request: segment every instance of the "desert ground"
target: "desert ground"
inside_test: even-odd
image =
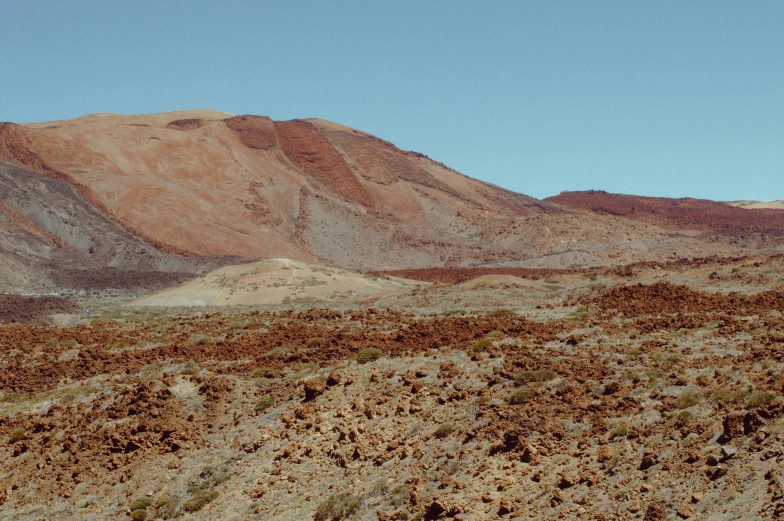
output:
[[[140,300],[116,302],[90,297],[3,297],[0,343],[0,519],[29,520],[181,519],[270,520],[433,520],[437,519],[766,520],[784,516],[784,378],[784,257],[758,256],[732,259],[714,258],[584,269],[452,268],[359,273],[282,260],[225,268]]]

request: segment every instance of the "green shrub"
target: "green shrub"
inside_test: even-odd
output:
[[[180,372],[180,374],[187,375],[193,375],[197,373],[199,368],[198,364],[192,360],[188,360],[185,364],[183,368]]]
[[[267,368],[257,368],[251,373],[250,377],[253,379],[258,379],[265,378],[267,374],[268,370]]]
[[[674,406],[678,409],[685,409],[693,406],[697,404],[701,401],[702,397],[701,393],[694,389],[686,389],[675,399]]]
[[[59,340],[55,338],[50,338],[45,342],[45,346],[48,347],[54,347],[58,345],[59,344]]]
[[[216,342],[214,340],[211,336],[204,334],[194,334],[189,338],[190,343],[197,345],[212,345]]]
[[[507,308],[496,308],[486,313],[486,316],[491,317],[509,316],[516,315],[515,311]]]
[[[266,410],[274,405],[274,398],[270,395],[264,395],[255,406],[255,412],[262,412]]]
[[[433,436],[439,439],[443,439],[447,437],[452,434],[456,430],[455,426],[449,423],[446,423],[441,425],[434,431]]]
[[[61,344],[62,346],[68,348],[66,349],[71,349],[77,346],[77,341],[73,339],[69,339],[64,341]]]
[[[472,351],[476,353],[482,352],[493,345],[492,341],[488,339],[482,339],[475,342],[472,346]]]
[[[0,394],[0,403],[18,403],[27,401],[31,398],[29,395],[16,393],[11,393],[7,394]]]
[[[556,378],[557,374],[553,371],[548,369],[543,369],[535,371],[524,371],[515,375],[515,381],[519,384],[524,384],[534,382],[545,382]]]
[[[411,485],[405,484],[398,484],[389,491],[388,498],[391,505],[394,506],[404,505],[408,503],[410,499],[411,489]]]
[[[25,438],[26,432],[24,428],[20,427],[16,427],[9,432],[8,442],[11,444],[18,442]]]
[[[219,494],[213,489],[198,491],[194,496],[183,504],[183,510],[190,513],[198,511],[218,497]]]
[[[382,352],[376,348],[366,348],[358,353],[356,360],[359,364],[363,364],[374,361],[378,360],[382,356]]]
[[[746,401],[750,393],[745,390],[740,389],[738,390],[720,390],[715,392],[711,395],[711,399],[718,402],[738,404]]]
[[[628,424],[621,424],[613,430],[610,434],[610,439],[613,439],[621,437],[627,437],[629,430]]]
[[[476,398],[474,403],[479,406],[483,406],[488,404],[491,400],[492,399],[488,396],[480,396]]]
[[[485,338],[490,339],[492,339],[503,338],[505,335],[502,331],[498,330],[492,330],[485,335]]]
[[[129,510],[133,511],[141,509],[145,509],[152,505],[153,502],[151,498],[147,497],[140,497],[133,501],[129,506]]]
[[[746,400],[746,405],[750,408],[754,408],[762,406],[772,402],[776,399],[776,394],[772,392],[758,392],[750,395]]]
[[[692,421],[693,417],[692,413],[688,411],[681,411],[676,417],[676,425],[680,428],[684,427]]]
[[[156,516],[165,519],[172,519],[180,515],[177,509],[179,505],[179,498],[170,496],[161,497],[156,504]]]
[[[366,498],[380,497],[384,497],[388,495],[389,491],[389,486],[385,479],[378,479],[370,484],[365,495]]]
[[[141,368],[140,373],[139,371],[140,380],[145,381],[149,381],[157,378],[161,375],[160,367],[155,364],[147,364]]]
[[[324,344],[324,339],[320,337],[314,337],[307,341],[305,345],[308,348],[315,348],[320,346]]]
[[[510,395],[508,399],[508,403],[512,405],[519,405],[524,403],[533,398],[533,394],[531,392],[526,386],[515,391]]]
[[[136,510],[132,510],[130,516],[131,520],[134,521],[145,521],[147,518],[147,513],[146,509],[138,509]]]
[[[188,491],[192,493],[198,493],[213,488],[229,479],[230,476],[225,468],[219,468],[215,466],[209,465],[203,468],[199,475],[188,484]]]
[[[347,493],[342,493],[335,495],[330,495],[317,506],[313,521],[341,521],[355,515],[362,506],[362,499]]]

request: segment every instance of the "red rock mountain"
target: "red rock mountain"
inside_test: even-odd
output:
[[[276,121],[260,116],[238,116],[204,109],[148,115],[95,114],[71,120],[20,125],[0,123],[0,170],[6,185],[0,192],[0,285],[8,285],[17,269],[30,265],[29,284],[55,280],[64,268],[75,270],[107,269],[190,274],[238,259],[290,258],[362,269],[394,269],[439,266],[490,266],[557,267],[608,264],[677,256],[736,255],[745,253],[748,245],[671,236],[665,222],[604,215],[573,209],[565,200],[542,201],[472,179],[418,153],[405,151],[366,133],[320,119]]]
[[[596,214],[618,216],[641,222],[654,224],[668,230],[705,234],[720,233],[735,235],[741,238],[747,235],[756,234],[780,238],[784,238],[784,210],[779,209],[761,208],[748,209],[721,202],[690,198],[681,198],[677,199],[639,196],[607,193],[603,191],[576,191],[563,193],[545,200],[568,208],[586,210]]]

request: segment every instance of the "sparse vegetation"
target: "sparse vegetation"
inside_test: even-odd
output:
[[[189,361],[185,363],[183,368],[180,370],[180,374],[187,375],[194,375],[198,372],[199,368],[198,364],[190,359]]]
[[[179,505],[179,497],[167,495],[160,498],[156,504],[156,516],[165,519],[171,519],[178,517],[179,513],[178,509]]]
[[[347,492],[329,496],[320,503],[317,507],[314,516],[314,521],[340,521],[348,519],[358,513],[363,503],[361,498],[354,496]]]
[[[307,341],[305,345],[308,348],[315,348],[320,346],[324,344],[324,339],[320,337],[314,337]]]
[[[150,497],[140,497],[131,502],[128,508],[132,511],[143,509],[146,509],[154,503]]]
[[[711,396],[711,400],[719,402],[737,404],[746,402],[745,401],[750,394],[749,391],[742,389],[738,389],[734,390],[721,390],[714,392]]]
[[[262,412],[266,410],[274,405],[274,398],[270,395],[265,395],[259,400],[254,408],[256,412]]]
[[[434,431],[433,436],[439,439],[443,439],[446,438],[456,431],[456,427],[450,423],[446,423],[441,425]]]
[[[12,444],[16,443],[24,439],[26,435],[25,429],[21,427],[15,427],[9,432],[8,441],[11,445]]]
[[[219,493],[212,489],[197,491],[192,498],[186,501],[183,505],[183,509],[185,512],[192,513],[200,510],[209,503],[216,499]]]
[[[215,341],[210,335],[198,333],[200,334],[195,334],[190,337],[189,342],[195,345],[211,345],[215,344]]]
[[[757,392],[752,394],[746,399],[746,403],[747,407],[751,408],[755,408],[763,406],[768,404],[772,402],[776,399],[777,395],[772,392]]]
[[[514,391],[509,397],[508,400],[509,404],[514,405],[520,405],[528,401],[533,398],[533,394],[531,392],[527,387],[523,387]]]
[[[475,342],[472,346],[472,351],[476,353],[482,352],[493,345],[492,341],[489,339],[482,339]]]
[[[258,368],[253,371],[250,375],[250,378],[256,380],[260,379],[265,378],[268,372],[268,368]]]
[[[554,379],[558,376],[554,371],[547,369],[542,369],[534,371],[523,371],[515,375],[515,382],[518,384],[525,384],[535,382],[546,382]]]
[[[511,309],[505,308],[497,308],[487,312],[486,316],[491,317],[511,316],[516,315],[516,312]]]
[[[379,349],[375,348],[366,348],[358,353],[356,360],[359,364],[363,364],[375,361],[382,357],[383,353]]]
[[[693,419],[693,414],[690,412],[685,410],[680,412],[676,415],[676,425],[680,428],[687,426]]]
[[[610,439],[620,438],[623,437],[627,437],[629,432],[629,426],[624,423],[619,425],[611,431],[610,435]]]
[[[693,406],[699,403],[702,399],[702,393],[698,389],[694,388],[688,388],[681,393],[675,400],[674,405],[677,409],[685,409]]]

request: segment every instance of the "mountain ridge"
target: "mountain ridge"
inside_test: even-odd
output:
[[[712,256],[732,256],[781,251],[779,236],[760,241],[736,240],[736,230],[704,230],[673,235],[670,223],[654,219],[643,220],[602,212],[588,212],[552,198],[540,200],[468,177],[418,152],[407,151],[365,132],[319,118],[277,121],[265,116],[239,115],[200,109],[141,115],[98,114],[67,120],[24,124],[0,123],[0,158],[21,169],[72,186],[74,194],[106,219],[146,245],[137,250],[153,251],[188,273],[201,270],[202,257],[214,268],[233,258],[236,262],[282,258],[366,271],[442,267],[502,266],[526,268],[582,267]],[[25,217],[43,232],[67,241],[46,217],[46,203]],[[84,264],[96,268],[149,266],[141,258],[116,267],[109,260]],[[45,197],[31,188],[14,197]],[[16,173],[16,177],[37,184],[35,176]],[[54,269],[49,254],[41,254],[49,271]],[[20,204],[12,199],[0,201],[10,207]]]

